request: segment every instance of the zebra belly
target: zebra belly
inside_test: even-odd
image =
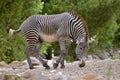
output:
[[[56,34],[46,34],[40,33],[40,38],[45,42],[51,43],[59,41],[58,40],[58,38]]]

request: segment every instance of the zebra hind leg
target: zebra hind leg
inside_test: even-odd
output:
[[[34,51],[34,55],[42,64],[45,68],[46,69],[50,69],[50,68],[47,63],[47,61],[44,61],[39,55],[39,51],[41,48],[41,44],[40,43],[36,45]]]
[[[31,61],[30,56],[30,54],[31,48],[29,44],[26,48],[25,53],[27,60],[27,61],[29,65],[29,69],[34,69],[34,68]]]

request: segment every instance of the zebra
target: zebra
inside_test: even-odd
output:
[[[20,30],[23,36],[26,40],[28,44],[26,48],[25,53],[27,60],[30,69],[34,69],[34,67],[31,62],[30,56],[30,52],[31,50],[33,51],[33,55],[39,60],[46,69],[50,69],[50,68],[46,61],[45,61],[40,57],[38,53],[41,48],[43,42],[52,43],[58,42],[60,47],[60,55],[56,61],[53,65],[54,68],[57,68],[60,62],[61,66],[61,68],[63,68],[65,67],[64,62],[68,53],[68,49],[71,43],[73,42],[77,44],[75,51],[79,61],[79,67],[84,67],[85,65],[85,60],[86,54],[88,50],[89,46],[89,37],[88,28],[85,21],[78,13],[74,12],[64,12],[59,14],[45,15],[33,15],[27,18],[21,25],[18,30],[10,29],[9,32],[9,40],[13,39],[12,38],[13,33],[20,32]]]

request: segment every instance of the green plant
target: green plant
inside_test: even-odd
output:
[[[23,21],[27,18],[32,15],[41,13],[43,8],[44,2],[41,2],[41,0],[35,0],[31,1],[27,0],[17,0],[19,1],[11,0],[7,0],[3,1],[3,0],[0,3],[0,29],[1,27],[0,32],[0,61],[4,60],[5,61],[8,63],[12,62],[14,60],[21,60],[25,59],[24,51],[26,47],[26,42],[23,37],[22,34],[19,33],[13,36],[13,41],[11,42],[9,42],[8,38],[9,30],[10,28],[17,29],[19,28]]]

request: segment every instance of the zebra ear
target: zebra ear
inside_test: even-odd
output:
[[[76,44],[79,44],[81,42],[77,40],[76,39]]]
[[[72,38],[70,41],[73,42]]]
[[[96,35],[92,37],[88,40],[88,43],[93,43],[91,42],[95,41]]]

